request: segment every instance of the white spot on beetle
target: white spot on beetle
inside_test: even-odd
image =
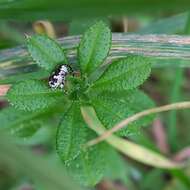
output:
[[[58,67],[52,74],[49,78],[49,85],[50,87],[55,89],[58,88],[62,88],[60,89],[64,88],[65,80],[66,77],[69,72],[69,69],[72,70],[69,66],[65,65],[62,65]]]

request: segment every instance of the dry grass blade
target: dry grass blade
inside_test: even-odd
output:
[[[135,121],[145,116],[152,114],[163,112],[171,110],[175,110],[184,109],[190,108],[190,101],[185,101],[187,102],[183,102],[175,103],[167,105],[154,108],[145,110],[136,114],[135,114],[128,118],[115,125],[114,127],[107,131],[97,138],[92,140],[87,143],[88,146],[92,146],[106,139],[112,135],[114,133],[125,127],[130,123]]]
[[[164,67],[170,65],[171,67],[175,66],[180,67],[189,67],[190,53],[190,36],[170,35],[150,35],[128,34],[128,35],[121,33],[113,33],[112,43],[112,47],[109,55],[107,61],[109,62],[116,59],[120,58],[125,57],[129,54],[134,55],[140,55],[155,58],[154,62],[153,67]],[[11,68],[15,68],[14,72],[11,72],[12,76],[17,74],[23,72],[23,68],[27,67],[31,69],[31,67],[35,68],[36,64],[32,61],[27,52],[25,46],[20,46],[18,47],[0,51],[0,79],[4,79],[8,77],[10,72]],[[60,38],[58,41],[65,50],[68,50],[68,55],[71,60],[76,60],[76,49],[80,40],[81,36],[70,36],[68,37]],[[177,66],[176,64],[176,60],[181,60]],[[161,58],[165,61],[160,61]]]
[[[145,164],[156,167],[161,168],[169,169],[180,168],[184,166],[184,163],[179,163],[172,161],[157,153],[142,146],[136,144],[125,139],[123,139],[114,135],[110,135],[106,140],[108,143],[119,151],[133,159]],[[99,135],[103,134],[105,132],[105,128],[97,117],[95,111],[92,107],[81,107],[81,111],[84,119],[88,126],[93,130]]]
[[[35,22],[34,21],[33,27],[34,31],[38,34],[45,34],[50,37],[52,38],[56,38],[56,33],[53,25],[50,21],[44,20],[40,20]]]

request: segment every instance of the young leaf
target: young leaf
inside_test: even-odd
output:
[[[134,56],[131,55],[126,58],[118,60],[112,63],[100,78],[93,84],[92,88],[95,89],[107,90],[111,91],[128,90],[133,89],[140,85],[146,80],[150,73],[151,69],[151,65],[148,58],[147,58],[140,56]]]
[[[81,70],[83,74],[85,73],[89,74],[99,66],[104,61],[107,56],[108,55],[111,44],[111,32],[109,28],[102,22],[98,22],[88,29],[82,38],[80,44],[79,43],[78,53],[80,65]]]
[[[27,44],[28,50],[32,57],[40,67],[42,67],[47,70],[52,71],[56,66],[57,65],[61,63],[64,64],[68,63],[67,62],[65,55],[60,45],[56,42],[50,38],[44,35],[35,35],[31,37],[28,37],[27,40]]]
[[[17,108],[21,110],[26,110],[30,111],[39,110],[46,108],[58,102],[63,100],[63,91],[54,91],[51,89],[44,83],[40,81],[34,80],[28,80],[24,82],[17,83],[11,87],[11,88],[8,92],[7,97],[8,99],[15,108]]]
[[[59,155],[64,162],[67,163],[72,160],[80,154],[81,150],[81,146],[85,143],[86,139],[86,133],[87,127],[85,123],[83,121],[80,111],[78,103],[73,103],[69,109],[69,111],[64,115],[60,125],[58,128],[56,139],[56,148]]]
[[[90,96],[92,103],[92,104],[95,109],[99,119],[100,119],[105,126],[109,129],[122,120],[136,113],[154,106],[154,104],[151,99],[142,92],[138,90],[129,90],[131,91],[126,91],[114,92],[110,93],[105,91],[98,94],[94,93],[93,92]],[[154,116],[148,116],[143,118],[138,121],[132,123],[123,129],[117,132],[118,135],[125,136],[132,134],[137,132],[140,126],[143,126],[148,124],[152,121],[153,117]]]

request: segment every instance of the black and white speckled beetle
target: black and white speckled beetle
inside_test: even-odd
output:
[[[64,88],[65,83],[65,79],[66,77],[69,73],[73,73],[73,71],[71,67],[69,65],[63,64],[64,65],[60,65],[52,74],[49,78],[49,86],[54,89],[58,88],[62,88],[60,89]]]

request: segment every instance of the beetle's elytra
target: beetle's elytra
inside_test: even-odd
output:
[[[72,70],[73,69],[69,66],[64,64],[65,65],[60,65],[52,74],[49,78],[49,86],[54,89],[58,88],[62,88],[60,89],[64,88],[65,83],[65,79],[68,73],[69,74]]]

